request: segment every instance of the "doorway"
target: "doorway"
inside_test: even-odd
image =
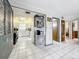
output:
[[[69,38],[69,21],[67,21],[69,20],[65,21],[65,40],[68,40]]]
[[[14,28],[18,29],[17,34],[18,34],[18,38],[24,37],[22,38],[26,37],[31,39],[29,39],[30,40],[33,42],[35,40],[32,39],[33,37],[33,31],[34,27],[33,29],[34,25],[34,19],[33,21],[34,16],[34,13],[31,12],[27,13],[29,12],[25,12],[28,10],[24,10],[19,8],[13,7],[14,13],[14,18],[13,25],[14,23]],[[28,40],[28,39],[25,39],[27,40]]]
[[[76,40],[77,39],[78,41],[78,20],[73,20],[72,23],[72,39]]]
[[[65,29],[65,34],[66,32],[65,39],[66,41],[64,42],[70,43],[76,41],[78,41],[78,20],[74,19],[76,20],[69,20],[65,21],[65,26],[66,24]]]

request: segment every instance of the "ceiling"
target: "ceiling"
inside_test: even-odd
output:
[[[50,16],[72,16],[79,15],[79,6],[78,8],[79,4],[79,0],[9,0],[12,5],[16,6],[30,10],[42,13],[46,14]]]

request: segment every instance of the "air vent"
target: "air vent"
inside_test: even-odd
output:
[[[30,14],[30,12],[28,11],[25,12],[26,14]]]

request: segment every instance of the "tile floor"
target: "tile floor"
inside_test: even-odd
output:
[[[9,58],[7,59],[79,59],[79,41],[77,39],[71,40],[73,39],[66,40],[66,41],[61,43],[55,42],[52,43],[54,44],[49,46],[43,47],[44,46],[38,47],[34,45],[33,44],[30,40],[30,38],[25,37],[21,37],[20,39],[19,37],[17,44],[15,45],[13,50]]]

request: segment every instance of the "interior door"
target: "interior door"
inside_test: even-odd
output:
[[[65,20],[61,20],[61,41],[65,41]]]
[[[57,21],[59,19],[54,18],[53,21],[53,29],[52,27],[53,31],[52,30],[53,33],[53,40],[58,41],[58,32]]]

